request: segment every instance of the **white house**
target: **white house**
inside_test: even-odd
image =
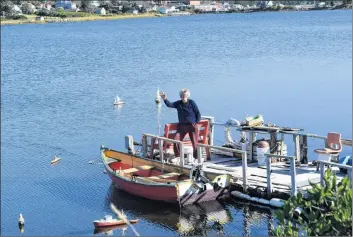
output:
[[[55,8],[59,8],[61,7],[67,10],[76,10],[77,8],[76,3],[71,2],[73,1],[62,0],[60,1],[56,1],[55,6]]]
[[[245,9],[243,8],[245,7],[239,4],[235,4],[234,6],[233,4],[233,8],[239,10]]]
[[[323,7],[327,4],[324,2],[320,2],[318,5],[318,7]]]
[[[272,1],[269,1],[266,3],[266,7],[272,7],[274,5]]]
[[[134,14],[138,14],[138,10],[133,10],[132,14],[133,13]]]
[[[159,13],[164,14],[168,14],[169,10],[165,7],[160,7],[158,10]]]
[[[95,13],[101,15],[106,15],[106,11],[104,7],[96,9]]]
[[[16,12],[17,13],[22,13],[22,10],[21,9],[18,5],[14,5],[12,8],[12,10]]]

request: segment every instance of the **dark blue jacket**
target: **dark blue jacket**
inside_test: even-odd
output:
[[[196,123],[200,122],[201,118],[201,115],[199,110],[196,104],[193,100],[190,99],[185,103],[181,100],[176,101],[172,103],[167,99],[164,101],[167,107],[172,108],[176,108],[178,113],[178,117],[179,123],[185,124]]]

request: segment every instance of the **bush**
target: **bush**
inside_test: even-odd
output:
[[[39,16],[43,16],[58,17],[62,18],[73,17],[81,17],[90,16],[91,14],[83,12],[72,12],[66,11],[62,9],[49,11],[50,10],[44,9],[42,9],[38,11],[35,13]]]
[[[22,3],[21,9],[24,15],[25,14],[32,14],[34,13],[34,9],[32,7],[33,5],[29,3],[24,3],[23,5]]]
[[[305,199],[300,192],[296,197],[292,197],[286,201],[283,210],[276,211],[276,215],[279,221],[279,225],[272,235],[279,236],[297,236],[300,234],[310,236],[352,236],[352,196],[351,183],[347,175],[338,186],[335,174],[333,175],[331,170],[326,170],[324,177],[324,185],[314,184],[310,183],[312,189],[308,190],[308,198]]]
[[[8,19],[19,20],[27,20],[28,18],[26,16],[17,14],[9,14],[5,17]]]
[[[51,16],[51,11],[47,9],[41,9],[37,11],[36,14],[36,15],[41,16]]]

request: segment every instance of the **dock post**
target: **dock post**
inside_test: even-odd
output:
[[[144,134],[142,137],[142,149],[143,157],[145,157],[146,159],[147,155],[147,148],[148,150],[147,142],[147,138]]]
[[[198,164],[201,164],[202,152],[202,147],[201,146],[197,146],[197,154]]]
[[[323,187],[324,183],[324,179],[325,165],[324,163],[320,163],[319,167],[320,165],[320,183]]]
[[[242,166],[243,182],[243,192],[246,193],[247,189],[247,152],[245,151],[243,152],[242,153]]]
[[[272,185],[271,180],[271,157],[267,155],[266,157],[267,161],[267,197],[270,198],[271,198]]]
[[[179,144],[180,148],[180,166],[183,167],[184,167],[184,158],[185,160],[184,155],[184,145],[181,141]]]
[[[285,134],[281,133],[281,140],[280,151],[280,155],[283,155],[284,143],[284,135]],[[280,161],[282,161],[282,158],[280,158]]]
[[[213,146],[214,136],[215,121],[215,117],[209,116],[201,116],[201,119],[207,119],[209,122],[209,134],[206,136],[209,136],[209,140],[208,141],[209,145]]]
[[[159,142],[159,149],[160,159],[162,163],[164,163],[164,159],[163,144],[163,140],[160,139],[158,142]]]
[[[298,161],[300,161],[300,144],[299,135],[297,134],[294,135],[295,145],[295,162]]]
[[[209,142],[210,145],[213,146],[214,132],[215,125],[214,127],[215,118],[213,117],[209,117],[210,127],[211,130]]]
[[[249,151],[250,149],[249,154],[249,158],[250,162],[253,162],[254,161],[253,156],[253,145],[254,135],[252,131],[249,131]]]
[[[297,157],[292,157],[291,160],[291,194],[294,196],[298,195],[297,194],[296,177],[296,164],[295,166],[296,161],[295,158]]]

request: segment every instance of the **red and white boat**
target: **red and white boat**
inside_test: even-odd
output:
[[[193,204],[217,199],[229,185],[231,176],[227,174],[219,175],[210,181],[202,175],[202,171],[200,167],[196,167],[191,171],[196,175],[191,177],[181,172],[172,172],[168,171],[164,172],[159,167],[152,165],[131,165],[105,155],[107,150],[103,148],[101,149],[103,163],[110,178],[117,187],[127,192],[144,198],[172,203],[178,203],[181,205]]]
[[[111,215],[107,215],[102,219],[93,221],[94,226],[97,228],[110,227],[112,226],[125,225],[127,224],[127,221],[120,219],[113,219]],[[127,220],[131,223],[136,223],[138,222],[137,218],[136,220]]]

